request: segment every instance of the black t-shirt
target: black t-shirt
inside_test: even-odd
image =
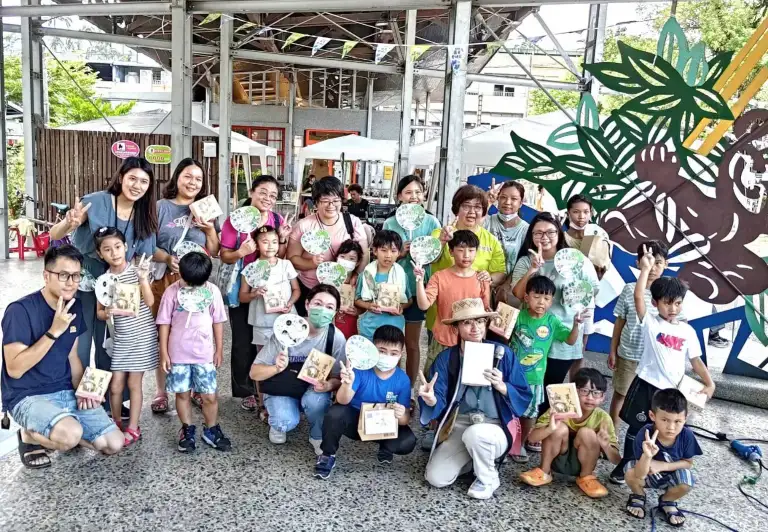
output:
[[[76,315],[68,330],[59,337],[42,359],[19,379],[13,379],[8,375],[3,356],[2,371],[0,378],[3,404],[10,412],[19,401],[29,396],[46,394],[73,389],[69,361],[69,354],[76,340],[87,328],[82,318],[82,305],[78,299],[69,312]],[[29,347],[38,341],[52,325],[55,312],[47,303],[41,292],[38,291],[8,305],[2,320],[3,346],[19,342]]]
[[[367,219],[369,203],[367,199],[361,199],[360,203],[356,203],[350,199],[347,206],[349,213],[363,220]]]

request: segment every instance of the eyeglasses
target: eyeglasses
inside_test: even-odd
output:
[[[339,207],[342,203],[341,199],[335,199],[333,200],[320,200],[318,201],[318,205],[326,208],[332,206]]]
[[[532,233],[533,238],[537,239],[541,239],[545,237],[546,236],[549,240],[553,240],[558,236],[558,232],[556,230],[552,230],[550,231],[536,231]]]
[[[67,283],[71,278],[75,283],[79,283],[81,279],[81,274],[79,273],[70,274],[70,273],[62,271],[60,272],[56,272],[48,270],[44,270],[47,272],[54,275],[57,275],[58,279],[61,283]]]
[[[594,398],[598,399],[604,396],[604,391],[598,390],[596,389],[578,388],[578,394],[582,397],[589,397],[590,395]]]
[[[488,323],[486,318],[474,318],[476,319],[471,319],[461,320],[460,324],[467,327],[477,326],[478,327],[484,326]]]
[[[277,195],[275,194],[270,194],[262,191],[257,194],[257,196],[261,199],[268,199],[274,201],[278,200],[277,199]]]
[[[483,209],[481,205],[463,203],[463,204],[460,205],[460,210],[466,212],[474,211],[475,212],[482,212]]]

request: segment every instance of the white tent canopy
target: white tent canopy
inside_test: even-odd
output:
[[[296,167],[296,183],[300,182],[305,165],[306,160],[311,159],[334,160],[342,160],[342,154],[345,161],[381,161],[395,163],[398,159],[398,141],[372,139],[355,135],[349,135],[320,142],[301,149],[298,163]]]

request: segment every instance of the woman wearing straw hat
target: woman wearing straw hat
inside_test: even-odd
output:
[[[498,467],[510,450],[515,453],[521,445],[519,417],[527,408],[531,395],[525,376],[513,352],[508,346],[485,340],[488,319],[497,316],[496,312],[487,312],[480,298],[468,298],[453,303],[452,317],[442,321],[447,325],[453,325],[458,330],[459,344],[440,353],[430,369],[428,379],[421,375],[422,383],[419,389],[421,423],[425,425],[434,420],[440,422],[424,477],[432,486],[441,487],[452,485],[460,474],[473,470],[476,478],[468,492],[469,496],[478,499],[489,499],[500,485]],[[483,376],[488,382],[488,386],[473,386],[461,384],[461,376],[467,342],[483,343],[494,345],[493,369],[484,369]]]

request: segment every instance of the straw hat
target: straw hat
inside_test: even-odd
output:
[[[483,318],[492,318],[498,316],[498,312],[486,312],[482,299],[478,298],[469,298],[457,301],[452,304],[452,318],[442,320],[443,324],[448,325],[468,319]]]

